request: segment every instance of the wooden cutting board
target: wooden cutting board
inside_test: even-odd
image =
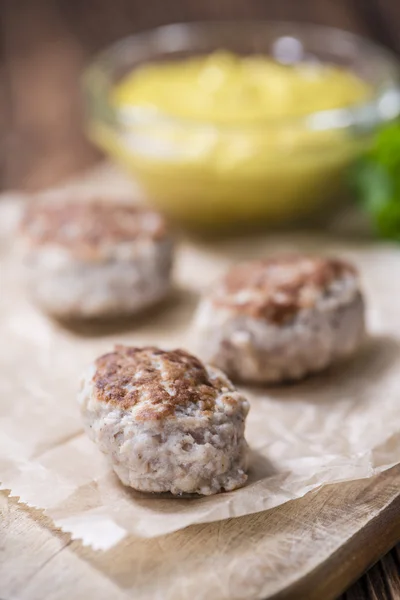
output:
[[[335,598],[366,569],[393,546],[400,537],[400,465],[372,479],[328,486],[267,512],[205,525],[197,526],[163,537],[149,540],[126,539],[108,552],[94,552],[54,529],[50,521],[37,512],[17,504],[16,500],[0,492],[1,523],[0,528],[0,597],[4,600],[99,600],[142,599],[179,600],[262,599],[329,600]]]

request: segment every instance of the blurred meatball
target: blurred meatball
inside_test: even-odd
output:
[[[323,369],[338,359],[352,355],[358,348],[364,337],[364,304],[359,285],[356,269],[343,260],[302,256],[284,256],[275,258],[244,263],[234,267],[220,280],[200,302],[194,323],[194,334],[197,338],[199,354],[207,362],[220,368],[235,380],[259,383],[271,383],[298,379]]]
[[[203,365],[198,359],[182,350],[165,351],[152,347],[138,348],[119,346],[114,351],[98,358],[83,380],[80,396],[81,410],[88,435],[108,457],[114,470],[123,484],[145,492],[169,492],[173,494],[194,493],[209,495],[225,490],[232,490],[244,484],[247,478],[247,446],[244,436],[245,419],[250,405],[219,370]]]
[[[172,257],[172,244],[162,217],[153,211],[126,203],[95,201],[69,202],[54,200],[52,201],[32,202],[27,209],[22,222],[21,237],[26,280],[33,298],[44,310],[58,317],[73,318],[105,317],[135,313],[161,300],[169,292]]]

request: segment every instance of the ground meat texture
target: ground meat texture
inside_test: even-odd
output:
[[[320,371],[339,359],[352,355],[360,345],[365,334],[364,315],[364,301],[360,290],[356,268],[344,261],[337,259],[303,256],[296,255],[279,257],[240,264],[232,268],[201,300],[194,321],[194,332],[200,356],[209,363],[222,369],[234,380],[258,383],[273,383],[299,379],[311,373]]]
[[[169,291],[172,260],[172,243],[162,217],[153,211],[130,204],[99,200],[84,201],[46,200],[31,203],[26,210],[21,226],[20,247],[28,290],[36,303],[52,315],[63,318],[96,318],[135,313],[163,299]]]
[[[203,365],[198,359],[182,350],[164,351],[154,347],[136,348],[117,346],[113,352],[100,357],[84,376],[79,397],[85,428],[89,436],[109,458],[111,465],[123,484],[145,492],[170,492],[175,495],[190,493],[208,495],[237,488],[246,483],[247,475],[248,448],[244,436],[245,421],[249,408],[248,402],[219,370]]]

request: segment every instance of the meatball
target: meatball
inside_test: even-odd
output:
[[[26,280],[33,299],[46,311],[59,318],[88,318],[132,314],[161,300],[169,292],[172,260],[172,244],[162,217],[156,212],[127,203],[107,202],[100,200],[66,202],[66,200],[43,201],[33,202],[28,206],[21,224],[21,246]]]
[[[194,329],[200,356],[209,363],[220,368],[235,380],[258,383],[271,383],[295,380],[323,369],[339,359],[352,355],[362,342],[365,331],[364,318],[364,301],[360,291],[356,269],[345,261],[335,259],[295,255],[243,263],[233,267],[210,291],[200,302],[194,321]]]
[[[152,347],[140,348],[117,346],[114,351],[99,358],[84,378],[79,398],[86,431],[90,437],[108,457],[114,470],[123,484],[145,492],[170,492],[175,495],[190,493],[209,495],[225,490],[232,490],[243,485],[247,478],[247,444],[244,437],[245,419],[249,409],[248,401],[237,391],[223,373],[214,368],[205,366],[195,357],[182,350],[165,351]]]

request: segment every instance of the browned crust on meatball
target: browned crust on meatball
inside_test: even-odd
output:
[[[185,406],[194,402],[205,415],[212,411],[217,393],[221,391],[221,381],[217,378],[211,381],[205,368],[199,360],[183,350],[164,351],[155,347],[136,348],[118,345],[114,351],[98,358],[96,362],[96,371],[93,378],[96,400],[126,410],[132,407],[145,404],[140,412],[139,419],[161,419],[174,414],[176,408]]]
[[[21,223],[21,232],[32,246],[40,246],[48,244],[57,244],[74,251],[81,249],[96,249],[104,245],[132,241],[138,239],[145,239],[160,240],[167,234],[165,222],[161,215],[148,209],[132,204],[114,201],[98,200],[55,200],[40,200],[31,202],[27,207]]]
[[[211,293],[211,300],[215,306],[231,308],[237,312],[264,319],[272,323],[280,325],[294,317],[299,310],[312,307],[318,299],[328,293],[331,285],[336,281],[348,276],[357,277],[357,272],[354,266],[341,259],[294,255],[286,256],[248,262],[237,265],[228,271],[219,284]],[[239,295],[244,292],[248,292],[249,297],[244,300]]]

